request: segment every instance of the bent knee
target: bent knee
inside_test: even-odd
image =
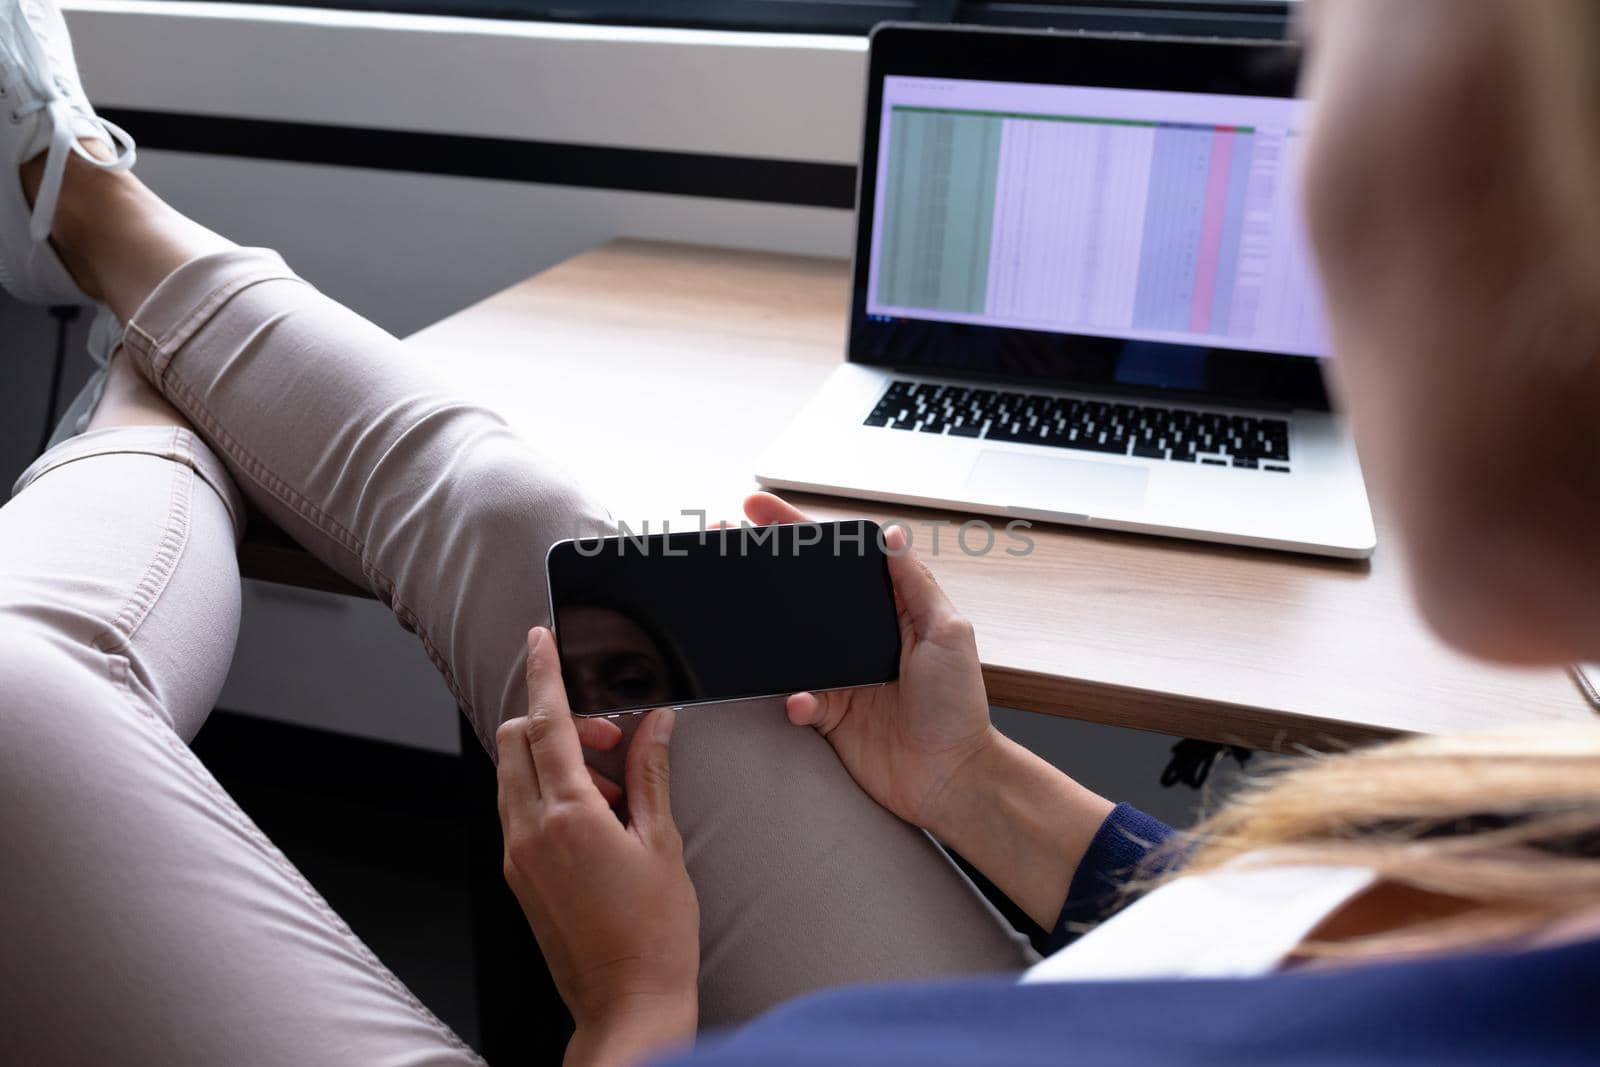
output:
[[[610,533],[613,526],[608,512],[574,476],[555,461],[508,432],[490,435],[459,457],[451,470],[451,494],[463,527],[471,529],[473,538],[526,551],[537,545],[542,563],[543,548],[556,540]]]

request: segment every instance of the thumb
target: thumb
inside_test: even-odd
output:
[[[895,593],[912,624],[914,632],[925,637],[941,623],[957,615],[955,608],[927,567],[911,548],[906,530],[898,525],[891,525],[883,535],[889,570]]]
[[[671,811],[669,742],[677,714],[672,708],[662,708],[651,712],[633,738],[626,757],[625,776],[630,824],[647,840],[658,843],[677,832]]]

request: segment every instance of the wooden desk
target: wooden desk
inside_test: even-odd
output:
[[[1035,526],[1036,551],[1028,558],[948,552],[926,561],[976,628],[991,699],[998,705],[1259,748],[1334,747],[1402,732],[1439,732],[1520,723],[1587,719],[1593,715],[1569,676],[1560,670],[1516,671],[1481,666],[1448,650],[1429,634],[1409,602],[1401,567],[1380,515],[1380,548],[1370,565],[1062,527]],[[738,518],[755,458],[842,359],[847,315],[847,266],[842,262],[619,240],[557,266],[422,331],[407,341],[452,368],[465,392],[502,412],[532,442],[567,461],[621,520],[688,527],[681,509],[702,508],[714,518]],[[832,498],[803,496],[795,500],[816,517],[962,521],[963,516]]]

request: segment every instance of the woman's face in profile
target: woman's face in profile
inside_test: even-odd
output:
[[[1423,612],[1444,638],[1469,651],[1506,660],[1549,663],[1600,657],[1600,433],[1592,428],[1600,400],[1600,292],[1578,257],[1566,256],[1575,220],[1555,206],[1537,116],[1548,105],[1525,25],[1531,14],[1514,0],[1321,0],[1305,10],[1310,55],[1304,89],[1313,102],[1306,158],[1306,211],[1326,294],[1334,345],[1331,383],[1354,423],[1365,471],[1390,533],[1397,532]]]
[[[673,692],[673,673],[668,651],[660,647],[643,628],[625,614],[610,608],[595,606],[578,606],[563,608],[558,621],[563,671],[571,707],[578,712],[667,704],[684,696]]]

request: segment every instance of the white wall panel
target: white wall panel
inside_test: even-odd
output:
[[[311,282],[396,334],[405,335],[550,265],[619,235],[843,257],[848,257],[853,237],[849,211],[260,161],[153,151],[141,153],[140,175],[185,213],[241,242],[275,247]]]
[[[66,0],[88,91],[97,103],[111,106],[782,159],[854,163],[859,152],[859,121],[864,99],[865,38],[602,27],[157,0]]]

